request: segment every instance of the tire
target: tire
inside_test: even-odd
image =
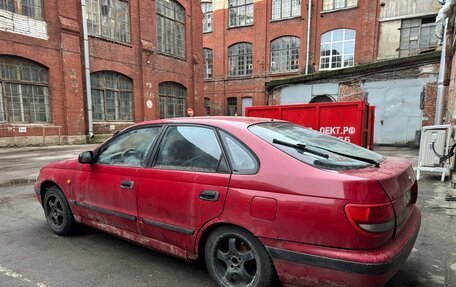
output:
[[[59,235],[69,235],[73,230],[75,225],[75,221],[71,210],[65,197],[63,193],[59,188],[54,186],[47,189],[44,199],[44,211],[47,222],[53,232]]]
[[[277,278],[273,263],[265,248],[255,237],[245,230],[236,227],[224,226],[213,231],[209,236],[206,242],[205,251],[205,260],[208,271],[212,278],[217,282],[218,286],[227,287],[235,286],[236,287],[265,287],[276,286]]]

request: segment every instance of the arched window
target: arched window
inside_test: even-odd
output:
[[[205,48],[203,49],[204,65],[204,78],[207,79],[211,79],[213,75],[213,50],[211,49]]]
[[[252,43],[238,43],[233,45],[228,48],[229,72],[229,76],[242,76],[251,75],[253,66],[252,63]]]
[[[11,56],[0,56],[0,121],[6,121],[12,123],[29,123],[50,122],[50,112],[48,80],[48,70],[45,68],[31,61]]]
[[[237,114],[237,98],[235,97],[229,97],[231,98],[227,98],[227,115],[230,116],[236,116]]]
[[[211,106],[210,103],[210,98],[205,97],[204,100],[204,104],[205,116],[209,116],[211,115],[210,106]]]
[[[354,64],[355,45],[356,31],[349,29],[336,29],[338,30],[333,30],[326,33],[321,36],[320,64],[320,69],[333,69],[349,67],[353,66]]]
[[[132,80],[124,75],[115,72],[107,71],[91,73],[92,101],[93,99],[93,121],[133,121],[132,104]]]
[[[159,83],[159,89],[160,111],[160,118],[184,117],[186,108],[186,88],[178,83],[170,82]]]
[[[333,102],[334,100],[328,95],[318,95],[314,97],[310,100],[309,104],[310,103],[318,103]]]
[[[213,7],[212,2],[204,2],[200,5],[202,5],[203,19],[203,33],[213,32],[212,31],[212,23],[213,11]]]
[[[158,51],[165,54],[181,58],[185,58],[185,10],[179,3],[174,0],[156,0],[156,5],[157,21],[156,26]]]
[[[276,39],[271,42],[271,59],[270,68],[271,72],[282,72],[297,71],[299,66],[300,39],[297,37],[289,36],[281,37]]]
[[[289,18],[296,17],[301,15],[301,0],[272,0],[272,15],[271,19],[274,20],[284,19]]]

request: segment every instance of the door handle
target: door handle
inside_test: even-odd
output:
[[[122,181],[120,187],[123,189],[131,189],[129,190],[133,189],[134,183],[133,181]]]
[[[219,192],[211,190],[205,190],[200,193],[199,198],[202,200],[208,201],[212,201],[214,202],[218,200],[219,198]]]

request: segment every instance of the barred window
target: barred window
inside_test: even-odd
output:
[[[436,25],[435,21],[437,17],[433,16],[431,17],[410,19],[402,20],[399,56],[404,57],[416,55],[424,51],[435,49],[438,45],[438,40],[435,31]]]
[[[229,72],[229,76],[242,76],[251,75],[253,66],[252,61],[252,43],[239,43],[233,45],[228,48]]]
[[[253,0],[229,0],[229,27],[233,27],[249,25],[253,25],[254,7]]]
[[[272,20],[276,20],[288,18],[296,17],[301,15],[301,0],[272,0]]]
[[[320,64],[320,69],[332,69],[349,67],[354,66],[355,42],[356,34],[356,30],[346,29],[336,29],[338,30],[333,30],[326,33],[321,36]]]
[[[202,2],[203,21],[203,33],[212,32],[212,26],[213,10],[213,6],[211,2],[204,2],[203,4]]]
[[[93,104],[93,121],[133,121],[132,102],[132,80],[124,75],[118,73],[107,71],[92,73],[91,76],[92,96]]]
[[[158,51],[165,54],[181,58],[185,58],[185,10],[179,3],[174,0],[156,0],[157,22],[156,26]]]
[[[357,5],[357,0],[323,0],[323,9],[321,10],[325,11],[339,9],[354,7],[358,6]]]
[[[206,97],[204,99],[204,104],[205,116],[210,116],[210,99]]]
[[[229,97],[231,98],[227,98],[227,115],[230,116],[237,116],[237,98],[235,97]]]
[[[271,63],[270,68],[271,72],[282,72],[297,71],[299,66],[300,38],[291,36],[287,36],[278,38],[271,42]]]
[[[184,117],[186,108],[186,88],[178,83],[171,82],[159,83],[159,89],[160,111],[160,118]]]
[[[48,80],[48,70],[45,68],[31,61],[19,58],[8,56],[0,56],[0,121],[6,121],[10,123],[29,123],[50,122],[50,110]]]
[[[205,48],[203,49],[204,65],[204,78],[207,79],[211,79],[213,76],[213,50],[211,49]]]
[[[43,13],[42,0],[0,0],[0,9],[9,11],[10,12],[26,16],[32,18],[40,20],[44,19],[43,18]]]
[[[128,1],[124,0],[87,0],[86,16],[87,20],[88,34],[114,40],[119,42],[130,43],[131,38],[130,33],[129,6]]]

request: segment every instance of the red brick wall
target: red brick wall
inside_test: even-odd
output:
[[[301,9],[301,16],[296,18],[278,21],[271,21],[271,1],[262,0],[254,3],[254,25],[245,27],[228,28],[228,13],[226,9],[215,10],[213,16],[213,32],[203,34],[203,47],[213,49],[213,79],[205,81],[204,91],[207,98],[211,99],[211,115],[225,115],[227,110],[226,105],[226,98],[234,96],[238,98],[238,114],[241,115],[241,98],[247,96],[253,98],[253,105],[267,105],[267,98],[265,92],[265,82],[273,78],[303,74],[305,70],[308,2],[302,0]],[[355,63],[363,63],[373,61],[376,57],[377,19],[378,5],[376,1],[358,1],[358,7],[329,13],[320,13],[322,8],[322,1],[313,1],[312,10],[310,54],[310,70],[318,69],[319,63],[320,37],[323,33],[338,28],[348,28],[357,30],[355,53]],[[273,74],[269,73],[270,57],[270,42],[280,36],[296,36],[300,38],[299,71],[283,74]],[[228,47],[237,42],[249,42],[253,44],[253,75],[239,79],[228,78]]]
[[[195,115],[204,115],[202,91],[204,90],[202,48],[202,17],[199,0],[178,0],[184,6],[186,13],[186,59],[182,60],[160,55],[156,50],[155,1],[129,1],[130,9],[131,44],[124,44],[107,41],[93,37],[89,37],[90,64],[91,72],[104,71],[114,71],[130,77],[133,81],[134,122],[159,118],[159,107],[158,86],[160,82],[173,81],[179,83],[187,88],[187,107],[195,109]],[[6,32],[0,32],[0,54],[19,56],[36,62],[48,68],[52,124],[0,124],[0,144],[6,142],[8,138],[42,136],[45,128],[46,136],[59,134],[59,126],[61,135],[84,139],[87,132],[87,110],[85,98],[85,83],[83,59],[82,19],[80,1],[69,1],[45,0],[44,5],[44,13],[49,35],[48,41]],[[110,122],[108,123],[95,123],[94,128],[95,133],[112,133],[111,125],[115,126],[115,131],[129,124]],[[27,133],[18,133],[18,126],[28,126]],[[148,99],[154,103],[150,110],[146,105]]]

